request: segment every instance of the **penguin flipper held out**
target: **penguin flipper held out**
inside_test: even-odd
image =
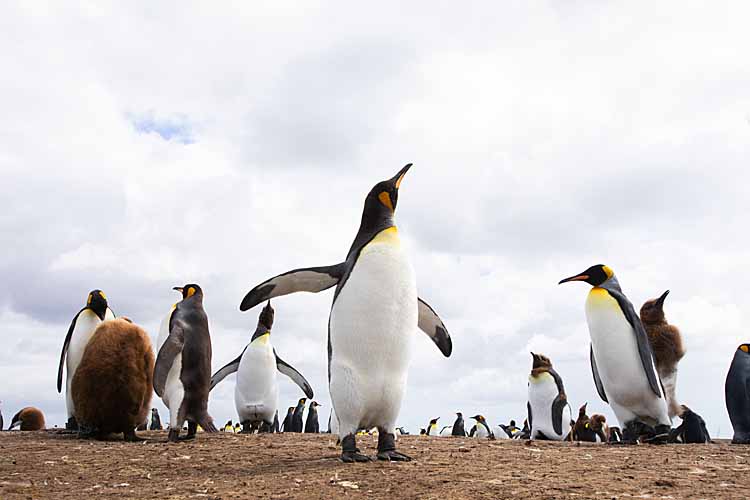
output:
[[[294,383],[298,385],[309,399],[313,398],[314,394],[311,386],[304,376],[293,367],[281,359],[276,353],[274,348],[274,354],[276,358],[277,367],[278,371],[290,378]]]
[[[247,348],[247,346],[238,357],[232,361],[227,364],[212,375],[210,385],[210,390],[214,390],[212,389],[225,378],[229,375],[238,371],[241,359],[245,352]]]
[[[594,382],[598,393],[601,398],[604,402],[608,403],[608,401],[601,378],[599,374],[595,358],[593,349],[593,345],[590,345],[590,360]]]

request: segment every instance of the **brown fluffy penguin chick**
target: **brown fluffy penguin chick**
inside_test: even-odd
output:
[[[25,407],[18,412],[13,418],[10,425],[9,430],[19,427],[21,431],[36,431],[45,429],[45,419],[43,413],[38,409],[34,407]]]
[[[676,389],[677,365],[685,353],[680,332],[676,326],[668,324],[663,309],[664,301],[669,293],[669,289],[658,298],[645,302],[641,308],[640,317],[649,338],[654,354],[656,368],[662,382],[667,400],[669,416],[672,417],[681,414],[681,405],[677,402],[675,393]]]
[[[587,441],[592,442],[596,440],[590,424],[590,419],[586,413],[587,403],[586,403],[580,407],[578,416],[573,426],[572,433],[572,439],[575,441]]]
[[[609,428],[606,422],[606,416],[599,414],[593,414],[590,419],[590,424],[591,428],[598,436],[601,442],[605,443],[609,442]]]
[[[72,396],[79,423],[92,434],[102,438],[111,433],[123,433],[125,440],[132,441],[137,440],[134,429],[147,419],[152,395],[152,382],[155,358],[149,336],[143,329],[126,319],[119,319],[104,321],[98,326],[85,350],[72,382]]]

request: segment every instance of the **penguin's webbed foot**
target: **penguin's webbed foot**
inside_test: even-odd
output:
[[[670,435],[671,431],[671,426],[664,424],[661,425],[658,425],[652,429],[653,433],[643,441],[650,444],[665,444],[669,442]]]
[[[341,460],[346,463],[363,462],[369,462],[373,459],[360,453],[360,451],[356,446],[356,439],[353,433],[345,436],[341,442],[342,446],[342,451]]]
[[[409,456],[401,453],[395,450],[384,451],[378,452],[377,457],[378,460],[389,461],[402,461],[407,462],[413,459]]]
[[[390,433],[379,430],[377,459],[387,461],[411,461],[411,457],[396,451],[395,442],[395,435]]]

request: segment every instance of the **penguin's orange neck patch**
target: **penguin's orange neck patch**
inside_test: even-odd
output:
[[[400,240],[398,235],[398,231],[396,226],[392,226],[379,232],[366,246],[362,251],[366,251],[368,247],[378,244],[383,244],[387,245],[400,246]]]

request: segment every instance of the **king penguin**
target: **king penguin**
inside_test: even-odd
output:
[[[292,419],[295,407],[289,407],[287,413],[283,422],[280,429],[281,432],[292,432]]]
[[[438,426],[437,428],[438,421],[440,417],[435,418],[431,419],[426,429],[426,435],[431,436],[429,435],[433,436],[438,435]]]
[[[211,343],[207,316],[203,307],[203,291],[196,283],[173,288],[182,294],[183,299],[174,306],[161,325],[158,342],[159,350],[154,370],[153,383],[155,392],[160,396],[170,412],[170,428],[168,440],[172,442],[178,441],[180,430],[187,419],[188,433],[185,439],[194,439],[199,424],[207,432],[218,432],[207,409],[211,375]]]
[[[151,420],[149,428],[150,431],[158,430],[162,430],[163,428],[158,410],[155,408],[151,408]]]
[[[212,389],[227,376],[237,371],[237,378],[235,388],[235,405],[244,433],[263,432],[271,432],[278,405],[278,394],[277,371],[286,375],[299,386],[309,398],[313,397],[312,388],[305,378],[294,368],[278,356],[271,342],[271,331],[274,320],[274,310],[269,301],[260,314],[257,326],[250,341],[239,356],[216,372],[211,379],[210,389]]]
[[[744,343],[737,348],[725,381],[725,400],[727,409],[734,432],[732,444],[750,444],[750,344]]]
[[[320,405],[316,401],[312,401],[308,409],[308,414],[305,422],[304,433],[319,433],[319,426],[318,413],[317,409]]]
[[[463,416],[461,412],[456,412],[457,417],[453,425],[451,435],[454,436],[466,437],[465,426]]]
[[[480,414],[470,417],[477,422],[472,428],[469,433],[469,437],[483,438],[487,438],[491,440],[495,440],[496,438],[493,432],[488,425],[484,416]]]
[[[108,306],[106,295],[100,290],[96,289],[89,293],[86,304],[74,317],[64,340],[58,368],[57,389],[59,394],[62,390],[63,367],[67,366],[66,383],[66,403],[67,415],[66,430],[78,431],[78,426],[71,391],[71,384],[86,347],[97,326],[103,321],[116,318],[114,314]]]
[[[583,281],[593,286],[586,302],[586,316],[591,339],[590,358],[595,385],[601,398],[610,405],[623,429],[623,443],[634,444],[644,435],[653,442],[666,442],[671,426],[666,401],[655,365],[652,351],[647,334],[632,304],[624,294],[612,269],[600,264],[591,267],[582,273],[562,280],[559,284],[575,281]]]
[[[548,357],[531,352],[533,363],[528,382],[528,419],[531,429],[530,439],[553,440],[560,441],[567,438],[571,429],[571,411],[560,375],[552,368],[552,364]]]
[[[306,402],[306,398],[300,398],[298,403],[293,413],[292,417],[292,421],[291,432],[299,433],[303,433],[303,416],[305,408]]]
[[[415,275],[406,253],[402,250],[394,218],[400,185],[411,164],[407,164],[392,178],[375,185],[366,197],[359,230],[343,262],[331,266],[297,269],[274,277],[253,288],[242,301],[240,309],[244,311],[271,298],[299,291],[318,292],[336,286],[328,324],[328,374],[330,394],[338,420],[343,462],[367,462],[371,458],[360,453],[356,445],[356,432],[361,429],[379,428],[377,459],[407,461],[411,458],[396,451],[394,432],[406,386],[413,332],[418,328],[427,333],[445,356],[450,356],[452,349],[451,339],[443,323],[431,307],[417,296]]]

